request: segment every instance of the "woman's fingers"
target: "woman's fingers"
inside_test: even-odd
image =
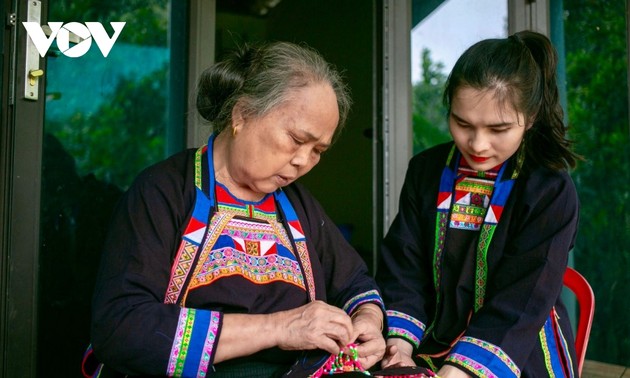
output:
[[[385,351],[385,340],[381,337],[379,338],[375,338],[371,340],[362,342],[357,346],[357,353],[359,357],[359,361],[364,369],[368,369],[375,365],[377,362],[381,361],[384,355]]]
[[[381,367],[384,368],[400,367],[409,366],[416,366],[416,365],[411,356],[411,353],[407,353],[402,350],[397,344],[389,344],[386,349],[385,354],[381,362]]]
[[[351,319],[343,310],[320,301],[315,301],[296,309],[279,313],[282,336],[279,340],[278,344],[281,349],[298,350],[322,349],[332,353],[337,353],[350,342],[353,334],[353,329]]]

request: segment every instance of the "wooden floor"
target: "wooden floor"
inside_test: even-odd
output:
[[[585,360],[582,373],[581,378],[630,378],[630,368],[622,366],[609,364],[590,360]]]

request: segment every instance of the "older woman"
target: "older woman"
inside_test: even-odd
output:
[[[199,113],[213,125],[214,131],[206,146],[182,152],[142,172],[115,211],[94,295],[92,330],[94,354],[109,368],[129,375],[267,377],[283,374],[303,351],[318,350],[335,355],[354,342],[362,368],[368,368],[383,358],[385,343],[382,335],[383,309],[381,297],[361,258],[344,239],[317,201],[296,180],[311,170],[331,146],[348,113],[350,99],[339,74],[312,49],[281,42],[258,47],[247,47],[209,68],[200,78],[197,103]]]

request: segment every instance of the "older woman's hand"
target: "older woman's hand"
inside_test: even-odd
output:
[[[383,321],[383,313],[380,307],[374,304],[369,303],[360,306],[351,316],[354,330],[353,340],[358,344],[357,351],[362,368],[368,369],[374,365],[382,359],[385,352],[385,340],[382,335]]]
[[[276,344],[279,348],[287,350],[304,350],[321,349],[334,354],[338,353],[348,344],[352,342],[353,328],[351,319],[343,310],[320,301],[315,301],[295,309],[279,312],[271,315],[272,321],[277,325]]]

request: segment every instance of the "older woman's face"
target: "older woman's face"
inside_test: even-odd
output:
[[[456,91],[451,102],[451,112],[449,116],[449,128],[455,143],[469,165],[474,169],[480,171],[486,171],[504,162],[517,151],[529,126],[526,126],[523,114],[517,111],[511,106],[502,106],[496,98],[494,90],[488,90],[482,91],[468,87],[462,87]]]
[[[319,161],[322,155],[330,146],[339,118],[336,96],[330,85],[326,83],[316,83],[291,92],[289,99],[262,117],[250,118],[236,117],[233,122],[237,132],[232,144],[232,151],[230,155],[231,175],[236,182],[256,193],[270,193],[281,187],[288,185],[311,170]]]

